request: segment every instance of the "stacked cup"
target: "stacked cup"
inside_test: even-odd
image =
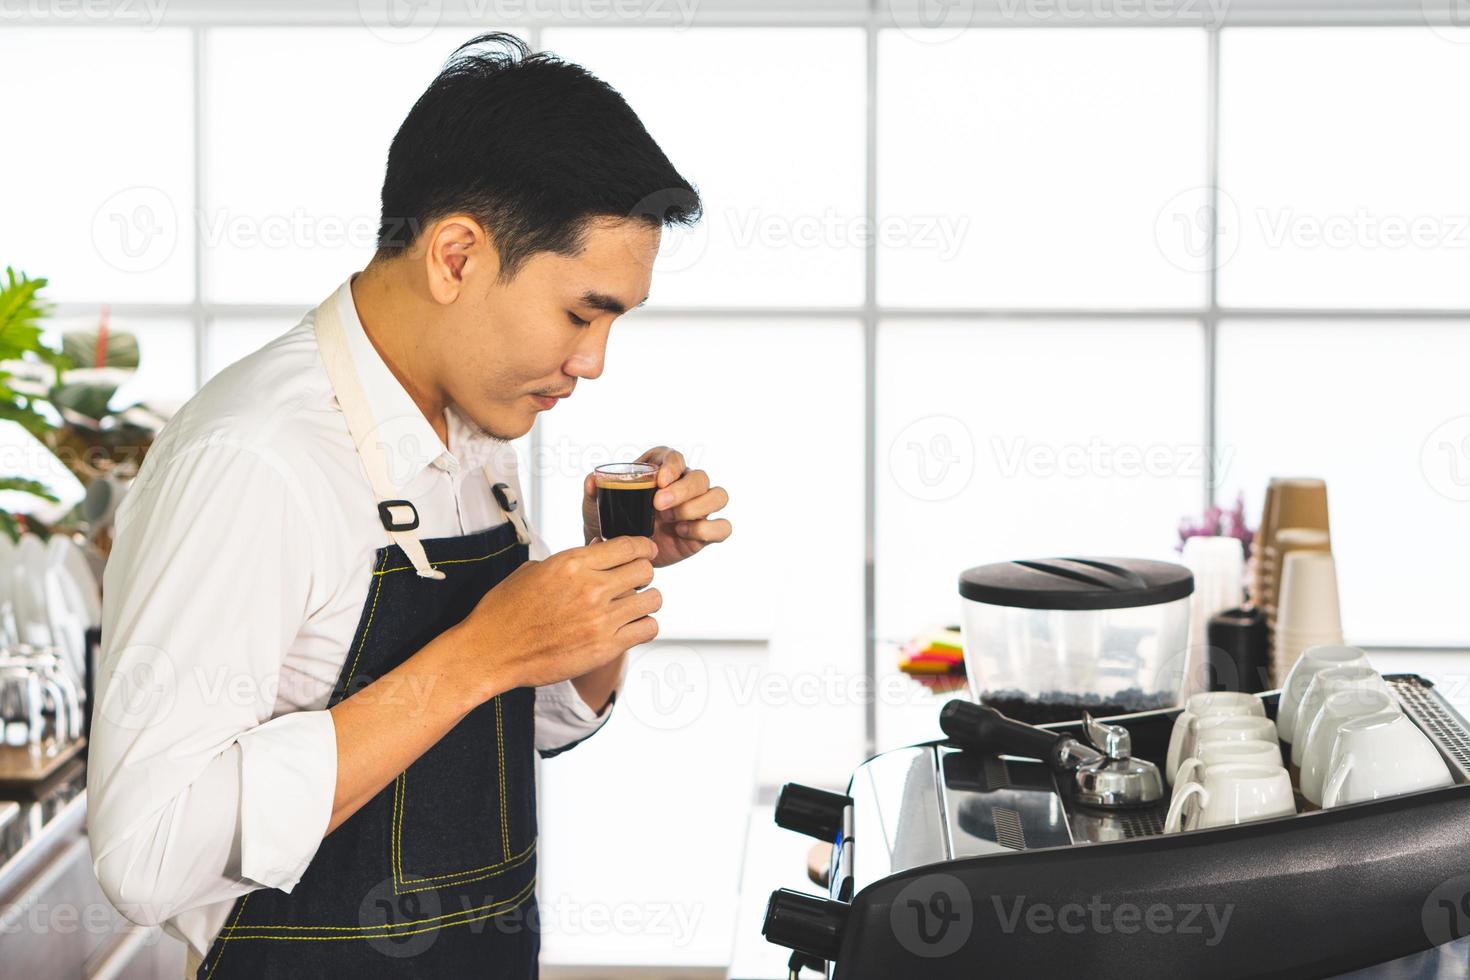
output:
[[[1276,618],[1273,651],[1273,667],[1278,677],[1292,674],[1303,651],[1316,646],[1340,646],[1343,641],[1335,562],[1331,552],[1299,550],[1286,553]]]
[[[1251,694],[1223,691],[1198,693],[1187,698],[1185,707],[1175,719],[1167,751],[1165,773],[1166,779],[1173,783],[1178,770],[1185,760],[1197,754],[1196,749],[1200,728],[1206,719],[1241,717],[1260,720],[1270,725],[1262,700]],[[1277,737],[1273,729],[1267,737],[1274,743]],[[1213,735],[1210,739],[1229,740],[1220,735]],[[1218,722],[1211,721],[1209,728],[1219,728]]]
[[[1167,774],[1174,787],[1165,823],[1165,832],[1221,826],[1296,813],[1291,778],[1283,764],[1276,726],[1265,714],[1264,703],[1254,695],[1235,692],[1214,692],[1192,696],[1176,720],[1171,738]]]
[[[1298,787],[1303,797],[1312,804],[1327,807],[1451,784],[1452,776],[1436,748],[1403,711],[1385,681],[1369,665],[1364,652],[1351,646],[1315,646],[1305,651],[1282,687],[1277,718],[1282,737],[1291,741],[1291,762],[1299,768]]]
[[[1237,607],[1241,603],[1244,586],[1244,559],[1241,541],[1232,537],[1197,536],[1186,539],[1182,551],[1182,562],[1194,575],[1194,590],[1190,597],[1190,627],[1189,646],[1191,657],[1184,689],[1187,694],[1209,691],[1210,686],[1207,627],[1209,622],[1217,613]]]

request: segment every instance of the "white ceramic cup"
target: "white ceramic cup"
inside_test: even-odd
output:
[[[1452,785],[1453,778],[1436,748],[1402,710],[1355,717],[1341,724],[1330,759],[1329,772],[1322,794],[1322,806],[1329,807],[1366,801],[1427,789]]]
[[[1198,755],[1192,756],[1183,761],[1174,776],[1175,795],[1182,785],[1198,779],[1197,773],[1213,765],[1228,764],[1244,764],[1271,767],[1284,766],[1279,742],[1250,739],[1241,741],[1223,741],[1207,742],[1198,746]]]
[[[1255,694],[1222,691],[1198,693],[1187,699],[1185,707],[1175,719],[1166,756],[1166,776],[1172,781],[1174,773],[1185,758],[1192,753],[1193,727],[1200,718],[1210,716],[1233,716],[1246,715],[1265,716],[1265,705]]]
[[[1303,754],[1297,783],[1304,798],[1317,805],[1321,806],[1332,753],[1342,724],[1356,717],[1385,713],[1398,713],[1402,710],[1395,698],[1385,690],[1356,688],[1336,692],[1330,695],[1317,713],[1303,741]]]
[[[1232,825],[1250,821],[1294,814],[1295,806],[1290,776],[1285,768],[1231,763],[1205,767],[1201,781],[1192,781],[1182,786],[1171,802],[1164,826],[1165,833]],[[1198,799],[1193,813],[1185,817],[1190,801]]]
[[[1306,738],[1312,724],[1328,697],[1341,691],[1354,690],[1375,690],[1390,694],[1387,684],[1373,668],[1361,665],[1331,668],[1316,673],[1308,685],[1298,708],[1293,730],[1289,739],[1292,745],[1291,764],[1301,766],[1303,762]]]
[[[1255,716],[1208,716],[1195,723],[1193,737],[1188,746],[1190,756],[1198,756],[1206,744],[1223,741],[1265,741],[1274,743],[1279,740],[1275,724],[1268,718]]]
[[[1349,666],[1368,666],[1368,658],[1363,651],[1355,647],[1339,645],[1311,646],[1296,660],[1282,685],[1276,720],[1283,740],[1289,740],[1294,734],[1296,716],[1302,699],[1315,674],[1326,669]]]

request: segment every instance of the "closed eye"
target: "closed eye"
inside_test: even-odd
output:
[[[573,312],[571,311],[567,311],[568,318],[575,326],[584,327],[589,325],[590,321],[583,319]]]

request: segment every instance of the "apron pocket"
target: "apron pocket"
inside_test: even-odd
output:
[[[448,734],[399,776],[394,785],[390,843],[395,892],[402,894],[487,880],[519,868],[533,859],[535,848],[534,807],[534,771],[530,744],[535,728],[520,723],[525,696],[534,699],[532,690],[517,690],[501,695],[473,710]]]

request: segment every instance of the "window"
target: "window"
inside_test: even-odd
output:
[[[586,65],[622,92],[706,202],[701,227],[666,233],[649,303],[614,328],[606,376],[548,415],[519,449],[535,515],[553,549],[579,543],[580,476],[597,463],[667,441],[732,490],[736,536],[711,559],[661,573],[663,636],[634,657],[619,710],[602,736],[544,766],[546,961],[714,965],[727,960],[741,854],[708,842],[736,839],[751,801],[789,779],[837,786],[869,751],[934,735],[936,699],[895,674],[895,648],[918,631],[955,621],[959,570],[990,560],[1085,551],[1169,557],[1180,518],[1244,492],[1253,521],[1268,477],[1312,473],[1329,479],[1349,641],[1470,649],[1458,557],[1470,549],[1470,418],[1458,373],[1470,357],[1470,194],[1462,175],[1470,138],[1454,112],[1470,81],[1470,29],[1423,25],[1420,4],[1316,4],[1297,27],[1263,26],[1253,3],[1207,25],[1045,5],[949,6],[936,29],[885,5],[827,2],[751,5],[713,0],[681,25],[632,26],[570,6],[514,25],[532,44]],[[433,23],[364,29],[356,14],[310,0],[289,17],[224,2],[209,15],[170,11],[160,28],[21,25],[0,33],[0,87],[44,94],[47,111],[26,117],[28,141],[49,150],[0,154],[0,182],[27,190],[0,199],[0,260],[51,278],[59,325],[94,323],[102,303],[141,340],[144,366],[125,397],[176,400],[291,325],[372,253],[385,152],[403,114],[454,46],[492,27],[430,4]]]

